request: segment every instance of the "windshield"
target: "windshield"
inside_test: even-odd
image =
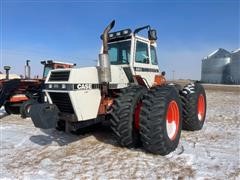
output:
[[[46,78],[50,70],[52,70],[52,67],[47,67],[47,65],[44,69],[43,76],[43,78]]]
[[[109,55],[110,63],[114,65],[123,64],[129,64],[130,56],[131,42],[129,39],[128,41],[120,42],[116,42],[109,44],[108,45],[108,51]]]

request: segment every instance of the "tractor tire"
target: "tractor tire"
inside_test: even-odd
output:
[[[12,106],[11,104],[7,102],[7,104],[6,102],[4,106],[6,113],[10,115],[11,114],[19,114],[20,112],[20,108],[16,106]]]
[[[205,91],[202,85],[198,83],[190,83],[184,87],[180,93],[181,97],[183,112],[183,129],[193,131],[202,129],[203,125],[205,121],[206,113],[206,106],[207,108],[206,101],[206,96]]]
[[[121,146],[131,148],[135,147],[139,147],[141,145],[140,141],[139,132],[140,110],[141,112],[142,100],[143,96],[147,91],[146,87],[136,85],[132,86],[122,89],[118,97],[114,101],[112,107],[111,117],[110,118],[111,128],[118,142]]]
[[[23,103],[20,107],[20,113],[22,118],[25,118],[30,117],[30,109],[32,105],[37,103],[36,100],[30,99],[30,100],[23,102]]]
[[[140,114],[140,135],[143,146],[145,150],[153,154],[166,155],[175,150],[178,145],[181,133],[182,119],[182,113],[181,102],[178,91],[175,86],[169,85],[162,86],[157,86],[150,89],[147,94],[144,95],[143,101],[142,110]]]

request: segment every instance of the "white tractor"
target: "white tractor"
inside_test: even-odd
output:
[[[111,128],[121,146],[132,148],[133,147],[142,146],[149,152],[156,154],[165,155],[175,150],[178,144],[182,128],[188,130],[197,130],[201,129],[204,123],[206,112],[206,98],[204,88],[197,82],[188,84],[182,88],[176,84],[168,84],[165,79],[165,72],[160,72],[157,59],[156,48],[156,42],[157,38],[156,31],[149,26],[145,26],[137,29],[133,32],[129,29],[114,32],[110,32],[116,21],[112,21],[106,28],[102,36],[103,43],[97,67],[88,67],[51,70],[46,79],[44,92],[45,92],[47,99],[46,103],[32,105],[30,113],[33,122],[36,127],[45,129],[52,128],[59,128],[68,131],[73,131],[109,119]],[[148,34],[147,38],[139,36],[138,33],[143,30],[147,30]]]

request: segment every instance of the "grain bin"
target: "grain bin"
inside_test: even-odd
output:
[[[220,48],[210,54],[202,60],[202,66],[201,81],[205,83],[218,83],[216,84],[225,83],[229,83],[230,75],[230,69],[229,65],[231,58],[231,53],[224,49]]]
[[[236,49],[238,50],[233,51],[231,55],[231,61],[230,65],[231,79],[233,84],[240,84],[240,49]]]

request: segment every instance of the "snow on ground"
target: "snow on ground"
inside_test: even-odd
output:
[[[2,108],[4,107],[0,108],[0,119],[3,115],[4,117],[5,112],[4,108]]]
[[[180,143],[176,151],[166,156],[152,155],[140,149],[129,149],[118,147],[116,142],[113,138],[109,129],[105,126],[99,126],[89,129],[85,134],[79,135],[68,134],[54,130],[42,131],[34,127],[30,119],[22,119],[16,115],[6,116],[0,115],[1,142],[0,153],[0,179],[7,179],[157,179],[161,178],[172,179],[194,178],[207,179],[240,179],[240,146],[239,142],[240,138],[240,123],[239,119],[240,115],[239,105],[240,99],[239,92],[235,91],[217,91],[207,90],[207,94],[208,106],[206,122],[202,130],[194,132],[189,132],[183,131]],[[0,113],[5,112],[1,109]]]

